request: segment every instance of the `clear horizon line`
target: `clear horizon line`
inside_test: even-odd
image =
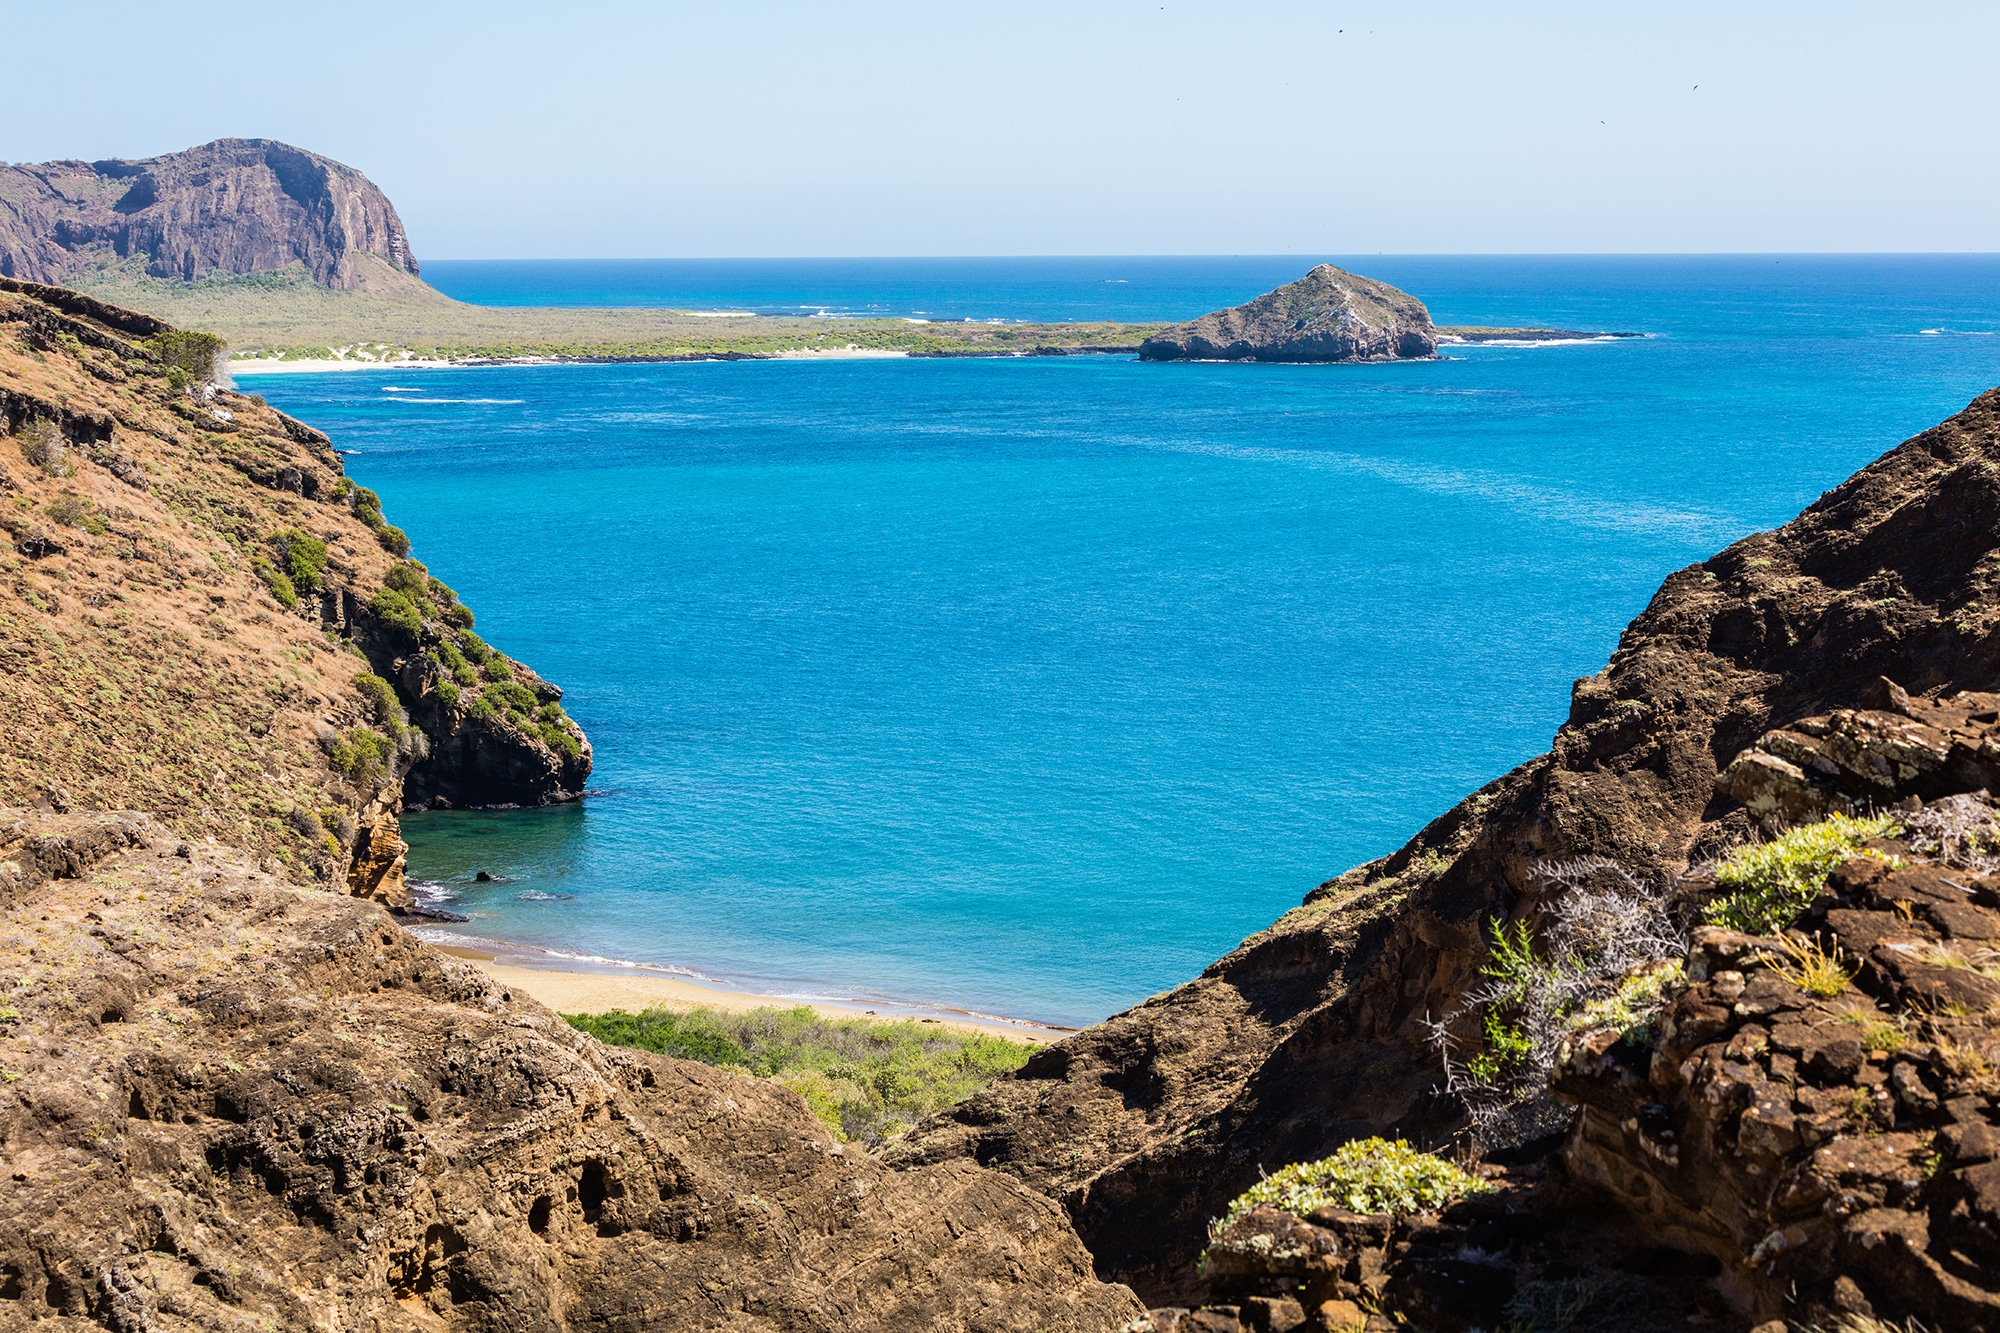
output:
[[[418,260],[423,263],[622,263],[645,262],[839,262],[881,260],[1014,260],[1047,259],[1102,260],[1169,259],[1288,259],[1324,256],[1406,259],[1608,259],[1731,258],[1752,259],[1819,258],[2000,258],[2000,250],[1841,250],[1533,251],[1491,252],[1469,251],[1326,251],[1264,252],[1145,252],[972,254],[724,255],[512,256],[496,257],[445,256]]]

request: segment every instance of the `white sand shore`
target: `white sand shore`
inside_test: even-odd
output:
[[[1066,1032],[1041,1025],[975,1018],[942,1011],[927,1012],[881,1004],[873,1006],[822,1001],[812,1002],[727,990],[658,975],[608,975],[502,964],[480,950],[456,946],[437,946],[456,956],[474,961],[498,982],[512,990],[519,990],[560,1013],[598,1013],[614,1009],[637,1012],[654,1007],[680,1011],[702,1006],[738,1013],[761,1007],[793,1008],[804,1004],[824,1017],[835,1019],[869,1017],[887,1019],[914,1018],[954,1029],[1040,1044],[1062,1039]]]
[[[439,359],[423,359],[415,358],[385,361],[368,361],[330,358],[312,359],[243,358],[224,361],[224,367],[231,376],[362,370],[414,370],[449,368],[461,363]]]

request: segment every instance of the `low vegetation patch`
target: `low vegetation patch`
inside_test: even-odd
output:
[[[1716,883],[1725,896],[1709,904],[1705,914],[1709,922],[1748,934],[1771,935],[1784,930],[1804,912],[1831,872],[1850,857],[1866,853],[1865,842],[1897,835],[1901,830],[1896,820],[1887,816],[1853,817],[1835,815],[1824,821],[1796,828],[1769,842],[1742,847],[1731,853],[1716,870]]]
[[[1788,938],[1784,940],[1782,954],[1762,953],[1762,962],[1774,973],[1806,994],[1819,998],[1831,998],[1840,994],[1858,972],[1858,967],[1847,964],[1837,943],[1828,948],[1816,934],[1810,942],[1802,942]]]
[[[979,1034],[963,1033],[912,1020],[825,1019],[806,1007],[730,1013],[702,1007],[678,1013],[660,1009],[565,1016],[569,1024],[606,1042],[738,1070],[780,1082],[801,1095],[816,1115],[840,1138],[873,1146],[906,1131],[922,1118],[965,1099],[994,1078],[1019,1067],[1035,1049],[1032,1045]]]
[[[1431,1024],[1432,1040],[1444,1064],[1446,1090],[1466,1106],[1474,1140],[1481,1148],[1520,1142],[1564,1127],[1571,1112],[1548,1091],[1563,1045],[1579,1032],[1610,1028],[1632,1041],[1645,1039],[1657,1014],[1684,981],[1685,938],[1665,906],[1666,894],[1654,891],[1617,863],[1597,857],[1539,866],[1546,904],[1539,938],[1531,922],[1493,923],[1489,956],[1481,971],[1486,980],[1468,991],[1457,1008]],[[1468,1038],[1476,1020],[1477,1039]]]
[[[44,418],[28,420],[18,431],[17,442],[26,461],[32,466],[51,476],[64,477],[74,476],[75,466],[69,462],[67,445],[62,435],[54,423]]]
[[[101,537],[108,532],[108,527],[92,501],[85,497],[72,493],[64,493],[48,501],[44,509],[51,520],[61,525],[79,529]]]
[[[360,789],[378,787],[387,774],[390,761],[396,749],[394,741],[369,728],[357,727],[342,732],[330,747],[329,757],[332,767]]]
[[[1257,1206],[1272,1206],[1303,1217],[1318,1208],[1329,1205],[1356,1213],[1405,1215],[1434,1212],[1464,1196],[1490,1189],[1485,1182],[1436,1154],[1418,1151],[1403,1141],[1373,1137],[1348,1143],[1328,1158],[1289,1166],[1261,1180],[1237,1198],[1211,1229],[1212,1236]]]
[[[273,543],[277,550],[283,573],[296,590],[315,591],[321,586],[328,559],[328,549],[325,542],[298,528],[285,528],[274,535]]]

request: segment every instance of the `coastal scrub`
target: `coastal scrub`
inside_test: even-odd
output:
[[[1712,923],[1750,934],[1771,935],[1786,928],[1804,912],[1831,872],[1850,857],[1865,852],[1864,844],[1869,840],[1894,836],[1901,831],[1896,820],[1888,816],[1852,817],[1836,814],[1824,821],[1795,828],[1769,842],[1742,847],[1731,853],[1716,870],[1716,883],[1726,896],[1708,906],[1705,917]]]
[[[700,1007],[679,1013],[657,1008],[634,1014],[617,1010],[595,1015],[564,1015],[571,1025],[606,1042],[737,1070],[778,1081],[801,1095],[814,1113],[840,1138],[873,1147],[904,1132],[925,1117],[967,1098],[997,1076],[1020,1067],[1034,1050],[1033,1045],[912,1020],[826,1019],[804,1006],[788,1009],[769,1007],[738,1014]]]
[[[1303,1217],[1318,1208],[1329,1205],[1356,1213],[1405,1215],[1437,1211],[1460,1198],[1490,1188],[1484,1181],[1437,1155],[1416,1150],[1404,1141],[1372,1137],[1347,1143],[1330,1157],[1286,1167],[1263,1179],[1239,1196],[1212,1229],[1214,1235],[1255,1207],[1273,1206]]]

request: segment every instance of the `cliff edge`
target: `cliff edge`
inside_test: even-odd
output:
[[[1248,360],[1274,362],[1383,361],[1434,357],[1439,336],[1423,303],[1395,287],[1322,263],[1301,278],[1240,306],[1222,310],[1164,330],[1146,339],[1140,350],[1141,360]]]
[[[476,636],[472,610],[417,560],[373,493],[351,482],[324,434],[209,379],[216,343],[60,288],[0,280],[0,659],[0,702],[11,722],[0,734],[0,804],[144,810],[182,837],[213,840],[255,854],[291,882],[341,883],[401,906],[401,846],[396,819],[406,796],[433,803],[529,805],[576,799],[591,769],[590,743],[558,703],[562,691]]]
[[[1108,1333],[1145,1325],[1133,1293],[1099,1281],[1061,1208],[1012,1179],[961,1161],[898,1171],[831,1137],[800,1097],[766,1079],[603,1045],[402,930],[402,805],[572,800],[590,772],[590,748],[551,683],[478,638],[472,612],[426,567],[318,432],[210,379],[217,342],[58,288],[0,282],[0,955],[0,1324],[127,1332],[227,1327],[512,1330],[729,1328]]]
[[[1884,676],[1918,699],[2000,688],[2000,389],[1884,455],[1781,528],[1748,537],[1708,560],[1673,574],[1623,635],[1607,669],[1575,683],[1569,717],[1548,752],[1474,792],[1395,853],[1320,885],[1303,904],[1192,981],[1035,1056],[1024,1068],[913,1132],[900,1151],[911,1161],[969,1158],[1014,1175],[1066,1204],[1103,1276],[1128,1282],[1153,1304],[1200,1301],[1211,1293],[1197,1265],[1212,1221],[1266,1170],[1323,1157],[1351,1139],[1382,1133],[1440,1146],[1464,1126],[1464,1107],[1445,1094],[1429,1021],[1454,1013],[1491,959],[1490,931],[1501,923],[1541,923],[1548,910],[1547,866],[1586,857],[1612,860],[1660,892],[1756,833],[1759,815],[1784,797],[1718,791],[1717,778],[1767,732],[1879,697]],[[1585,1123],[1596,1155],[1578,1149],[1577,1164],[1641,1195],[1651,1174],[1643,1142],[1594,1117]],[[1712,1218],[1701,1244],[1731,1254],[1724,1278],[1752,1292],[1784,1239],[1732,1250],[1745,1221]],[[1670,1069],[1646,1085],[1588,1094],[1624,1112],[1689,1094]],[[1990,1092],[1963,1107],[1971,1133],[2000,1116]],[[1912,1191],[1913,1206],[1970,1207],[1980,1228],[1983,1202]],[[1969,1061],[2000,1064],[1985,1009]],[[1595,1230],[1646,1219],[1637,1205],[1599,1210]],[[1835,1154],[1867,1146],[1865,1116]],[[1920,911],[1937,893],[1912,887],[1904,910]],[[1683,1054],[1706,1046],[1713,1028],[1673,1046]],[[1906,1227],[1892,1244],[1924,1243]],[[1938,1225],[1938,1245],[1962,1232]]]
[[[147,159],[0,165],[0,276],[48,284],[65,284],[95,266],[135,265],[150,277],[188,283],[302,267],[314,283],[333,290],[351,290],[368,278],[364,258],[379,261],[378,275],[416,280],[419,270],[402,223],[387,197],[357,169],[270,139],[223,139],[188,150]]]

